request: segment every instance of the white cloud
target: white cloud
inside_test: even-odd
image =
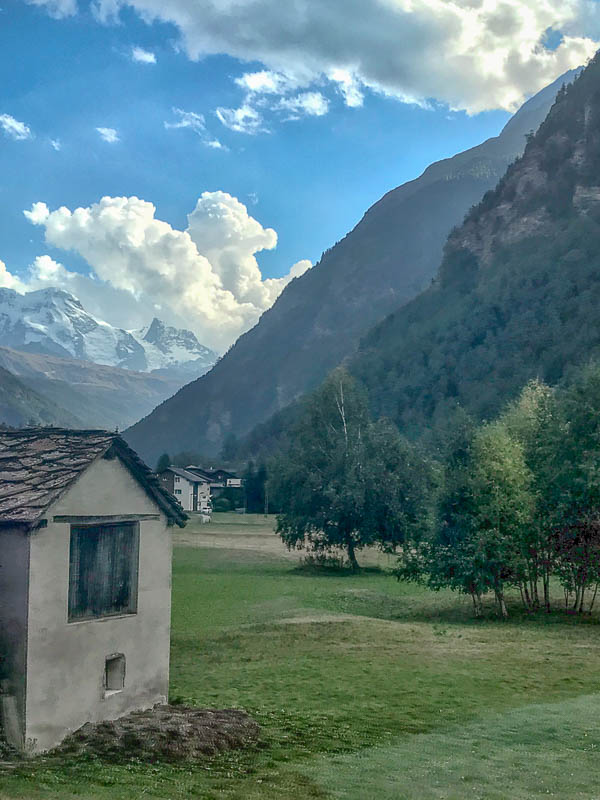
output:
[[[356,77],[346,70],[342,69],[333,69],[328,76],[330,80],[337,84],[338,91],[342,94],[346,105],[349,107],[359,107],[363,105],[364,95],[360,87],[360,82]]]
[[[301,115],[316,116],[323,116],[328,112],[329,106],[329,101],[320,92],[305,92],[293,97],[281,99],[277,105],[277,109],[289,111],[292,119],[298,119]]]
[[[7,136],[15,140],[24,140],[32,138],[32,133],[30,128],[24,123],[7,114],[0,114],[0,126],[5,134]]]
[[[294,265],[285,277],[263,280],[256,257],[257,252],[275,249],[278,237],[273,229],[264,227],[248,214],[247,207],[226,192],[204,192],[189,215],[187,229],[182,231],[155,217],[155,206],[136,197],[105,197],[93,205],[72,211],[65,207],[52,211],[43,203],[37,202],[25,215],[33,224],[44,226],[46,242],[55,247],[76,252],[92,268],[89,277],[72,272],[46,255],[36,259],[22,285],[32,289],[52,285],[67,289],[80,298],[93,313],[114,324],[129,328],[143,324],[156,312],[169,323],[193,329],[204,343],[217,349],[224,349],[255,323],[262,312],[269,308],[289,281],[311,266],[306,259]]]
[[[156,64],[157,59],[155,53],[151,51],[148,51],[138,46],[134,46],[131,51],[131,56],[132,60],[138,63],[147,64]]]
[[[432,98],[446,103],[452,108],[476,112],[493,108],[516,109],[526,94],[536,91],[567,70],[581,64],[596,50],[600,38],[599,5],[583,0],[381,0],[305,0],[295,3],[278,0],[250,0],[240,4],[229,0],[96,0],[99,17],[106,20],[116,17],[123,6],[134,7],[146,22],[159,20],[175,24],[181,33],[181,45],[192,59],[224,53],[245,61],[262,62],[265,72],[249,73],[240,79],[247,91],[268,91],[275,74],[298,80],[298,88],[308,88],[311,82],[333,80],[350,105],[359,105],[359,97],[367,88],[403,100],[423,102]],[[557,49],[549,50],[543,44],[548,28],[564,35]],[[339,69],[351,77],[351,82],[332,77]]]
[[[62,147],[61,141],[58,139],[50,139],[50,144],[52,148],[56,151],[60,151]]]
[[[266,132],[262,115],[253,107],[246,103],[238,108],[226,108],[220,107],[216,109],[216,116],[224,126],[236,132],[251,134],[256,134],[260,132]]]
[[[176,129],[189,128],[199,135],[204,136],[206,129],[204,116],[195,112],[190,112],[177,108],[173,108],[172,111],[176,118],[176,122],[171,122],[165,121],[163,126],[167,129]]]
[[[236,84],[249,93],[266,94],[283,94],[297,88],[299,84],[298,80],[290,76],[266,70],[244,74],[234,80]]]
[[[206,128],[205,118],[202,114],[187,111],[177,108],[171,109],[177,121],[171,122],[165,121],[164,124],[165,129],[189,129],[196,133],[202,140],[203,144],[213,149],[228,150],[218,139],[209,137]]]
[[[19,278],[13,275],[8,271],[4,262],[0,259],[0,288],[9,288],[18,291],[23,291],[24,289],[23,285]]]
[[[311,83],[313,79],[309,76],[303,78],[264,70],[258,72],[246,73],[235,79],[236,84],[246,92],[243,104],[238,108],[230,109],[220,108],[216,110],[217,116],[224,125],[234,131],[251,134],[268,131],[263,121],[263,112],[284,112],[286,120],[296,120],[304,116],[323,116],[329,111],[329,100],[320,92],[313,91],[293,94],[304,82]]]
[[[76,14],[78,9],[77,0],[26,0],[27,4],[45,7],[50,15],[55,18],[62,18]]]
[[[116,129],[107,127],[97,127],[96,130],[100,136],[105,142],[110,143],[115,143],[120,141],[118,133]]]

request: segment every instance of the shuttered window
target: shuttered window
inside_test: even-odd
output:
[[[68,620],[72,621],[137,612],[137,593],[139,549],[139,522],[71,527]]]

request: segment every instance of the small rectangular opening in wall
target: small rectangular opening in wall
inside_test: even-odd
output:
[[[111,693],[122,691],[124,687],[125,675],[125,656],[122,654],[115,654],[106,658],[105,663],[105,671],[104,682],[105,694],[113,694]]]

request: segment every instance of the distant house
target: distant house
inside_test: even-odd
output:
[[[180,502],[185,511],[198,512],[205,516],[210,516],[212,512],[210,480],[202,474],[197,473],[189,468],[182,468],[171,466],[159,474],[162,486]]]
[[[39,752],[57,745],[65,735],[86,723],[112,719],[166,700],[168,692],[171,579],[171,525],[184,526],[187,515],[150,470],[118,435],[102,431],[74,431],[49,428],[0,432],[0,687],[0,708],[6,738],[18,749]]]
[[[237,477],[234,473],[221,469],[204,469],[190,464],[186,469],[195,474],[202,477],[209,482],[213,496],[219,495],[220,491],[226,488],[242,488],[243,482],[241,478]]]

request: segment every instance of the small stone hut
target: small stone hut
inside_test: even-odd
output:
[[[117,718],[133,710],[149,708],[167,700],[169,668],[171,578],[171,525],[185,525],[186,515],[181,507],[119,435],[104,431],[78,431],[47,428],[0,432],[0,709],[5,738],[17,749],[32,752],[47,751],[85,723]]]

